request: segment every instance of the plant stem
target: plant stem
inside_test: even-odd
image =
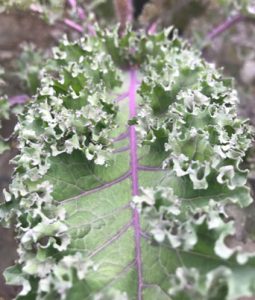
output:
[[[77,1],[75,0],[69,0],[67,1],[70,6],[75,9],[77,8]]]
[[[115,11],[118,21],[120,24],[120,34],[122,33],[128,23],[132,23],[133,19],[133,1],[131,0],[114,0],[114,3]]]
[[[83,32],[83,27],[80,25],[69,19],[65,18],[63,21],[65,25],[66,25],[72,29],[73,29],[78,32],[81,33]]]
[[[75,0],[67,0],[68,3],[70,7],[76,11],[79,18],[79,19],[84,20],[85,18],[85,13],[83,8],[77,5],[77,1]]]
[[[245,16],[239,14],[233,17],[228,19],[222,23],[220,24],[210,32],[208,33],[207,38],[210,40],[212,40],[230,28],[234,25],[238,23],[243,21],[245,18]]]
[[[29,96],[24,94],[20,94],[22,95],[13,96],[9,98],[10,105],[23,104],[29,100]]]
[[[157,29],[158,22],[156,21],[154,22],[149,26],[148,30],[148,34],[152,35],[155,34],[155,33]]]

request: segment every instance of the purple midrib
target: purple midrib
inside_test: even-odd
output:
[[[135,239],[135,260],[138,276],[138,292],[137,290],[138,295],[137,299],[142,300],[142,289],[143,285],[142,270],[141,244],[141,238],[140,217],[137,208],[133,208],[133,224]],[[137,146],[137,139],[135,125],[131,125],[129,129],[130,158],[131,177],[132,187],[132,195],[135,196],[139,194],[138,171]],[[136,117],[136,91],[137,77],[135,68],[129,71],[130,80],[129,93],[129,119]]]

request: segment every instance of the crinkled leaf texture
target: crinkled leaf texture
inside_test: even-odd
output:
[[[0,129],[2,129],[2,122],[5,120],[9,119],[10,113],[10,105],[8,99],[6,95],[3,95],[3,93],[2,89],[5,83],[3,78],[2,77],[4,73],[4,69],[0,66]],[[10,148],[9,147],[7,140],[6,142],[7,139],[4,139],[0,134],[0,154],[1,154]]]
[[[230,300],[252,295],[255,288],[255,264],[252,252],[244,253],[241,248],[228,246],[226,237],[235,235],[234,221],[230,221],[225,210],[225,205],[233,203],[245,208],[251,201],[249,190],[245,185],[247,172],[240,166],[250,143],[252,132],[246,121],[241,121],[236,114],[237,95],[229,80],[222,78],[213,65],[204,62],[197,53],[171,31],[172,39],[168,38],[170,30],[152,36],[127,30],[120,39],[117,30],[110,32],[99,30],[96,36],[83,38],[77,42],[71,43],[65,40],[53,52],[57,67],[55,72],[44,77],[35,99],[25,109],[16,128],[19,137],[20,153],[15,159],[17,167],[9,191],[5,191],[6,202],[1,211],[2,221],[7,223],[12,216],[16,216],[16,229],[19,242],[19,259],[16,266],[9,269],[6,274],[9,283],[24,286],[17,299],[66,299],[70,300],[93,299],[165,300],[170,299],[222,299]]]

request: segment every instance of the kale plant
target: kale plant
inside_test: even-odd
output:
[[[231,80],[222,77],[212,64],[206,63],[197,52],[171,30],[151,35],[126,29],[119,38],[118,30],[98,30],[96,36],[87,36],[76,42],[63,41],[53,52],[57,68],[43,77],[36,95],[20,115],[16,131],[18,136],[20,153],[15,158],[16,167],[12,183],[5,193],[6,202],[1,208],[2,223],[8,224],[15,217],[19,258],[15,266],[8,269],[5,274],[9,283],[23,286],[17,298],[21,300],[86,299],[146,300],[195,299],[233,300],[243,296],[251,296],[255,289],[255,261],[253,252],[245,251],[240,243],[236,246],[228,241],[236,237],[235,223],[228,215],[227,207],[234,204],[243,208],[253,202],[246,184],[247,170],[242,169],[242,161],[251,143],[252,131],[247,122],[238,119],[236,108],[238,97]]]

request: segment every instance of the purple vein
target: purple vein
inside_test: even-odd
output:
[[[137,208],[133,208],[133,223],[135,239],[135,248],[136,256],[135,258],[138,275],[138,300],[142,300],[142,290],[143,286],[142,269],[141,244],[141,236],[140,219],[139,214]],[[135,196],[139,194],[138,173],[137,145],[137,139],[135,125],[131,125],[129,129],[130,149],[130,163],[131,171],[132,191],[132,195]],[[137,78],[135,69],[131,69],[129,73],[130,75],[129,100],[129,115],[130,119],[136,117],[136,92]]]
[[[125,132],[124,132],[120,134],[115,138],[114,137],[113,142],[117,142],[123,140],[129,136],[129,132],[127,131]]]
[[[144,171],[166,171],[162,168],[153,166],[147,166],[139,165],[138,168],[139,170]]]
[[[186,250],[179,249],[179,252],[186,253],[188,253],[192,255],[200,256],[208,258],[212,260],[218,260],[217,257],[213,257],[209,255],[203,254],[199,252],[194,251]],[[166,243],[164,242],[160,244],[160,247],[164,247],[174,251],[177,251],[177,249],[172,247],[169,243]],[[142,236],[145,240],[152,241],[152,238],[150,234],[146,232],[142,232]],[[181,253],[176,254],[179,256],[180,254]]]
[[[120,279],[120,277],[124,275],[134,266],[135,262],[133,259],[132,261],[125,266],[118,274],[103,287],[103,289],[99,290],[98,293],[102,292],[102,291],[107,289],[108,287],[112,286],[112,284]]]
[[[97,254],[102,251],[117,240],[129,229],[132,223],[133,222],[130,222],[126,224],[114,235],[103,244],[96,249],[88,255],[88,258],[91,258]]]
[[[129,128],[130,150],[131,175],[132,183],[132,192],[133,196],[138,195],[139,191],[138,180],[138,170],[137,149],[137,141],[135,125],[131,125]],[[130,119],[136,117],[136,71],[131,69],[130,74],[130,78],[129,99],[129,115]]]
[[[124,146],[122,147],[121,147],[117,149],[113,150],[114,155],[116,153],[121,153],[129,150],[131,148],[128,146]]]
[[[141,234],[142,237],[147,240],[152,240],[152,238],[149,233],[145,232],[142,231]]]
[[[171,299],[169,293],[168,295],[167,291],[164,291],[160,285],[156,284],[147,283],[143,285],[145,286],[143,287],[148,288],[155,288],[155,287],[162,291],[162,293],[168,297],[168,299]]]
[[[79,199],[81,197],[89,195],[93,193],[95,193],[112,186],[123,181],[128,178],[131,174],[130,170],[123,175],[117,178],[110,182],[107,182],[93,189],[89,190],[87,190],[81,193],[76,196],[69,198],[60,202],[59,205],[62,205],[72,201],[75,200]]]
[[[119,102],[127,98],[129,94],[129,92],[124,92],[126,93],[123,93],[117,96],[117,98],[113,101],[118,102]]]
[[[96,223],[101,220],[104,220],[115,215],[124,211],[129,208],[130,208],[130,205],[128,204],[124,204],[126,205],[121,206],[107,214],[101,215],[100,217],[96,218],[89,222],[85,223],[84,222],[81,226],[80,224],[76,226],[70,226],[70,229],[72,229],[84,227]],[[78,210],[72,214],[69,215],[69,217],[77,213]],[[79,210],[79,212],[83,212],[87,210]]]

